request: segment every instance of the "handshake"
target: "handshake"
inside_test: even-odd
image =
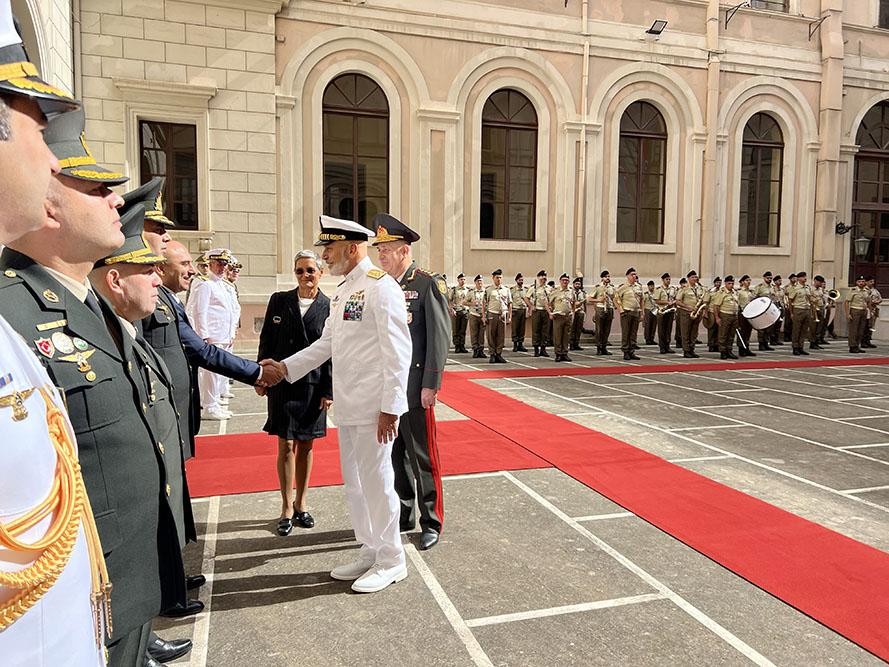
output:
[[[261,367],[261,374],[255,385],[256,394],[265,395],[267,387],[275,386],[285,378],[286,374],[286,367],[283,363],[270,359],[265,359],[259,362]]]

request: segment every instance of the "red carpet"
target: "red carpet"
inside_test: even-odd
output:
[[[189,487],[192,498],[277,490],[279,486],[276,471],[277,439],[262,433],[199,437],[197,443],[198,456],[186,463]],[[442,474],[447,475],[549,467],[548,463],[504,437],[499,436],[478,423],[470,420],[438,422],[438,441]],[[311,486],[328,486],[342,484],[336,434],[336,429],[329,429],[327,437],[315,441]]]
[[[471,372],[448,372],[440,397],[446,404],[504,436],[682,542],[883,659],[889,657],[889,555],[605,435],[528,406],[470,381]],[[586,369],[554,369],[556,374]],[[631,372],[647,372],[643,367]]]

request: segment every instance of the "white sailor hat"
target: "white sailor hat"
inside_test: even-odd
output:
[[[338,241],[355,241],[366,242],[375,236],[373,231],[356,222],[331,217],[322,214],[319,218],[321,231],[314,246],[323,246]]]

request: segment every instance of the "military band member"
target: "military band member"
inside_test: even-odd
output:
[[[875,278],[867,275],[866,286],[870,292],[870,297],[867,321],[862,338],[861,345],[862,348],[876,348],[877,346],[872,343],[872,338],[873,330],[876,328],[879,317],[879,304],[882,300],[881,293],[875,288]]]
[[[643,300],[642,313],[642,319],[643,339],[645,345],[654,345],[657,328],[658,318],[658,307],[655,301],[655,284],[653,280],[649,280],[646,284],[645,288],[642,293]]]
[[[587,294],[583,288],[583,280],[582,276],[578,276],[573,280],[574,303],[575,303],[572,327],[570,350],[575,351],[582,351],[583,349],[580,344],[581,335],[582,335],[586,311]]]
[[[695,352],[695,347],[700,319],[700,312],[695,312],[703,302],[705,289],[699,285],[697,273],[693,270],[687,274],[687,284],[678,291],[676,298],[676,304],[679,315],[679,328],[681,332],[681,338],[684,358],[696,358],[700,357]]]
[[[185,578],[170,485],[165,459],[147,401],[145,369],[129,335],[106,301],[92,290],[88,277],[95,261],[114,252],[125,241],[117,208],[124,202],[108,186],[123,183],[126,177],[95,164],[81,136],[82,127],[48,127],[49,143],[66,166],[50,183],[45,209],[56,225],[11,242],[0,257],[4,277],[0,310],[14,328],[33,342],[56,386],[65,390],[71,422],[77,435],[80,463],[113,588],[113,632],[108,645],[111,665],[138,665],[145,659],[151,619],[161,611],[185,602]],[[177,446],[171,442],[174,460]]]
[[[725,277],[723,287],[712,296],[710,304],[719,334],[719,350],[721,359],[739,359],[732,351],[737,330],[739,311],[738,297],[734,289],[734,277],[730,275]]]
[[[743,316],[743,309],[754,299],[753,292],[750,287],[751,279],[749,275],[745,274],[739,279],[739,288],[737,291],[739,311],[738,320],[738,330],[740,335],[739,352],[739,356],[757,356],[750,348],[750,340],[753,328],[749,320]]]
[[[487,338],[490,363],[507,363],[502,355],[505,339],[506,328],[511,322],[511,298],[509,288],[502,284],[502,269],[496,269],[492,274],[492,285],[485,290],[485,307],[487,315]]]
[[[600,275],[600,282],[595,285],[588,301],[593,304],[596,309],[596,328],[597,356],[613,354],[607,350],[608,340],[612,325],[614,313],[614,289],[611,283],[610,274],[607,270],[603,270]]]
[[[784,321],[788,315],[784,288],[782,285],[782,279],[781,275],[777,274],[772,279],[769,296],[780,312],[779,320],[775,322],[772,326],[768,327],[768,336],[769,344],[773,346],[779,346],[784,344],[782,330]]]
[[[408,311],[408,323],[412,344],[412,353],[407,385],[408,410],[400,417],[397,436],[392,447],[392,461],[395,477],[394,486],[400,500],[400,527],[402,531],[413,529],[418,505],[421,531],[418,542],[419,550],[426,550],[438,543],[444,520],[443,495],[434,410],[447,359],[449,326],[446,296],[447,289],[444,279],[418,268],[412,256],[412,244],[420,240],[419,234],[391,215],[383,213],[375,216],[372,222],[377,234],[373,244],[378,249],[380,265],[391,276],[397,280],[403,289]]]
[[[481,275],[476,275],[474,279],[474,289],[470,291],[464,301],[464,305],[468,308],[468,316],[471,346],[473,347],[473,358],[484,358],[484,343],[487,314],[486,309],[486,293]]]
[[[453,342],[455,353],[468,353],[465,345],[467,328],[469,316],[469,308],[466,304],[467,298],[471,290],[465,283],[465,275],[461,272],[457,277],[457,285],[450,288],[448,295],[448,301],[450,308],[450,313],[452,318]]]
[[[788,284],[784,286],[785,298],[784,302],[786,311],[783,323],[783,342],[791,342],[792,340],[793,319],[792,314],[793,309],[787,298],[787,291],[791,288],[797,286],[797,274],[791,273],[788,277]]]
[[[642,289],[638,282],[638,276],[635,269],[631,267],[626,272],[626,282],[617,288],[614,297],[614,303],[620,318],[622,338],[621,347],[625,360],[639,360],[638,356],[634,353],[640,320],[640,313],[642,306]]]
[[[547,306],[550,290],[547,284],[547,274],[545,270],[540,270],[537,275],[535,284],[527,290],[525,296],[527,309],[531,312],[532,334],[532,342],[535,357],[548,357],[545,344],[546,340],[547,326],[549,320]]]
[[[110,630],[106,604],[109,580],[82,472],[78,469],[75,436],[59,392],[23,337],[44,338],[39,327],[19,334],[0,315],[0,507],[0,657],[0,662],[11,667],[70,664],[97,667],[105,664],[103,643]],[[36,67],[28,61],[14,24],[9,0],[0,0],[0,183],[0,248],[31,232],[39,233],[49,222],[44,204],[49,182],[61,167],[41,135],[50,117],[75,110],[80,104],[40,79]],[[0,273],[0,295],[9,296],[2,283],[17,278],[14,269]],[[45,337],[51,342],[52,329]]]
[[[511,314],[511,328],[513,344],[513,352],[527,352],[524,342],[526,327],[526,319],[529,313],[525,299],[525,289],[523,285],[524,280],[522,274],[518,273],[515,278],[515,285],[510,288]]]
[[[547,317],[546,324],[546,333],[544,342],[545,346],[553,346],[553,321]],[[546,283],[550,293],[556,288],[555,281],[551,280]]]
[[[671,354],[676,352],[669,347],[671,339],[676,309],[675,303],[676,293],[676,288],[671,285],[671,277],[668,272],[661,275],[661,283],[655,291],[654,299],[659,311],[658,318],[658,341],[660,354]]]
[[[829,345],[826,339],[833,301],[828,298],[826,287],[826,282],[823,276],[817,274],[813,279],[813,284],[812,289],[815,303],[817,308],[818,318],[813,327],[813,340],[818,346]]]
[[[772,280],[773,276],[771,271],[767,271],[763,273],[762,282],[757,285],[753,293],[755,298],[766,297],[772,298]],[[773,349],[770,344],[770,327],[757,330],[758,345],[759,351],[772,351]]]
[[[860,274],[856,280],[856,286],[852,288],[844,304],[845,313],[848,323],[848,340],[850,353],[863,353],[861,342],[864,330],[868,325],[867,314],[870,301],[870,291],[866,285],[866,277]]]
[[[705,298],[707,304],[707,308],[703,315],[702,321],[707,331],[708,351],[715,352],[719,351],[719,328],[717,323],[711,306],[713,296],[722,289],[722,279],[718,276],[714,278],[713,284]]]
[[[677,349],[684,349],[683,347],[681,333],[681,328],[679,324],[679,311],[678,306],[675,315],[675,346]],[[679,283],[679,289],[686,288],[688,285],[688,279],[685,277],[681,277]],[[678,289],[677,294],[678,296]]]
[[[794,355],[809,355],[805,348],[805,339],[811,336],[813,297],[811,289],[807,284],[807,272],[800,272],[794,276],[795,279],[786,291],[785,296],[788,306],[788,314],[792,322],[792,347]]]
[[[553,321],[553,329],[555,362],[571,361],[567,354],[570,341],[571,329],[575,303],[573,290],[569,285],[569,276],[563,272],[559,280],[559,286],[550,293],[547,303],[547,310],[549,318]]]

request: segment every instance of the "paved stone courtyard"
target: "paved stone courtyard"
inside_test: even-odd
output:
[[[283,538],[273,534],[280,500],[276,492],[200,499],[194,504],[202,540],[188,549],[191,573],[202,571],[210,580],[200,594],[208,608],[197,618],[155,625],[162,637],[193,637],[195,651],[173,664],[206,665],[699,665],[703,664],[848,665],[882,664],[878,659],[554,468],[447,477],[445,481],[446,530],[438,547],[419,553],[408,534],[409,578],[377,595],[358,595],[328,576],[329,569],[352,558],[355,548],[340,487],[311,489],[309,503],[318,525]],[[639,363],[572,353],[575,366],[626,365],[626,374],[488,379],[477,381],[533,406],[581,423],[876,548],[889,551],[889,369],[885,366],[830,366],[800,369],[742,370],[738,363],[725,362],[725,370],[633,374],[631,366],[692,362],[643,347]],[[205,433],[258,432],[265,420],[264,402],[249,389],[235,386],[232,421],[208,424]],[[562,366],[523,354],[507,353],[507,368]],[[492,370],[487,363],[469,367],[468,355],[455,355],[449,370]],[[839,340],[817,358],[853,359]],[[466,418],[445,406],[438,406],[439,420]],[[756,360],[795,359],[788,351],[759,355]]]

